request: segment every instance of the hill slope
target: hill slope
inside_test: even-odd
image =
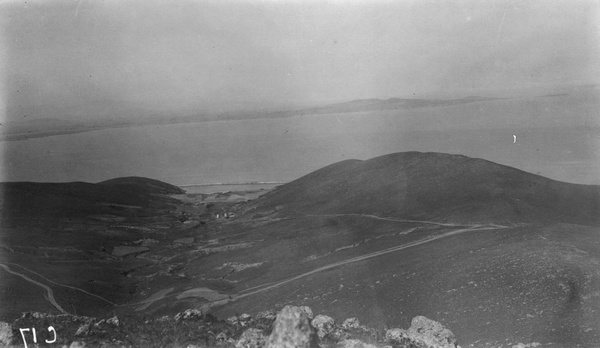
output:
[[[256,313],[269,306],[301,303],[331,314],[337,320],[358,315],[371,326],[388,327],[408,322],[417,313],[433,318],[452,328],[464,347],[512,347],[517,345],[559,347],[596,347],[600,339],[598,312],[600,308],[600,245],[598,237],[600,187],[562,183],[484,160],[449,154],[408,152],[387,155],[363,161],[349,160],[330,165],[280,187],[239,209],[239,218],[222,223],[220,230],[210,236],[233,246],[246,245],[235,252],[209,255],[200,260],[187,263],[182,271],[186,274],[200,274],[229,282],[232,301],[211,309],[217,316],[225,318],[236,313]],[[222,268],[232,263],[253,267],[227,273]]]
[[[89,315],[97,315],[111,311],[116,304],[126,301],[135,290],[135,282],[127,277],[128,270],[139,266],[139,261],[132,257],[126,258],[128,251],[141,252],[148,249],[133,242],[147,237],[160,238],[166,229],[173,226],[177,230],[179,201],[165,194],[181,192],[177,187],[147,178],[120,178],[96,184],[81,182],[58,183],[10,182],[0,184],[0,261],[1,271],[0,292],[3,304],[0,309],[0,320],[17,317],[24,311],[36,311],[65,312]]]
[[[97,184],[110,187],[117,187],[155,194],[181,194],[186,192],[178,187],[158,180],[140,177],[122,177],[104,181]]]
[[[0,210],[3,217],[8,218],[17,215],[27,215],[61,217],[67,217],[71,218],[88,214],[115,214],[120,215],[124,206],[133,206],[139,212],[151,207],[155,208],[162,207],[173,200],[169,197],[163,195],[182,193],[183,191],[175,186],[151,179],[134,177],[112,179],[96,184],[82,182],[56,183],[12,182],[0,183]]]
[[[484,160],[458,155],[434,153],[406,152],[386,155],[363,161],[357,160],[347,160],[328,166],[280,187],[260,199],[256,208],[261,209],[282,206],[305,213],[374,214],[381,216],[456,222],[512,223],[525,222],[562,222],[597,225],[600,221],[600,186],[570,184],[556,181]]]

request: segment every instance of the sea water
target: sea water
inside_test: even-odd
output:
[[[237,120],[114,128],[81,133],[1,142],[3,181],[30,181],[53,182],[79,181],[96,182],[122,176],[144,176],[178,185],[221,183],[288,182],[329,164],[348,159],[366,159],[394,152],[411,151],[429,151],[453,153],[482,158],[562,181],[587,184],[600,184],[600,136],[596,114],[598,105],[574,101],[567,96],[551,98],[489,101],[450,107],[318,115],[304,115],[284,118]],[[231,188],[220,187],[208,189],[227,190]]]

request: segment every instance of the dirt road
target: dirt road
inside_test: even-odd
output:
[[[264,292],[286,284],[332,268],[346,265],[351,263],[358,262],[383,255],[412,247],[463,233],[484,230],[492,230],[509,228],[509,226],[490,224],[486,225],[478,224],[469,225],[465,224],[458,224],[444,223],[432,221],[411,220],[387,218],[369,214],[326,214],[316,215],[306,214],[296,211],[307,217],[332,217],[355,216],[388,221],[406,223],[406,222],[428,224],[446,227],[463,227],[448,232],[424,239],[403,244],[373,252],[329,264],[281,281],[264,284],[243,290],[236,295],[232,295],[228,298],[208,302],[202,307],[207,308],[220,305]],[[163,296],[163,298],[176,296],[181,293],[178,293]],[[144,301],[138,303],[146,303]]]
[[[9,264],[20,267],[21,268],[31,273],[36,275],[50,283],[63,287],[72,289],[97,298],[102,300],[112,305],[116,305],[116,304],[98,295],[89,292],[80,288],[75,287],[58,283],[49,279],[38,273],[18,264],[9,262]]]
[[[455,230],[442,234],[421,240],[384,249],[348,259],[317,268],[313,270],[296,276],[291,278],[262,287],[255,287],[241,291],[239,295],[234,296],[232,300],[236,300],[257,294],[283,285],[311,275],[320,272],[333,268],[365,260],[401,250],[456,235],[463,233],[484,230],[493,230],[508,227],[502,226],[474,225],[470,227]],[[430,223],[437,224],[434,222],[427,222]]]
[[[28,281],[45,289],[47,294],[46,299],[56,308],[62,313],[65,314],[70,314],[62,308],[56,301],[54,297],[53,290],[49,287],[30,278],[20,273],[14,271],[10,269],[7,265],[3,264],[0,264],[0,267],[2,267],[8,272],[15,275],[19,276]]]
[[[333,217],[354,216],[363,217],[375,219],[380,220],[395,222],[403,222],[418,223],[429,224],[447,227],[470,226],[468,225],[461,224],[443,223],[431,221],[418,220],[402,219],[397,219],[382,217],[376,215],[368,214],[305,214],[296,210],[298,212],[306,216],[317,217]]]

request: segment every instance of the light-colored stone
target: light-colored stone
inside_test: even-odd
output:
[[[255,317],[257,320],[262,319],[275,320],[277,315],[274,311],[270,310],[264,310],[266,311],[262,311],[256,314]]]
[[[338,343],[336,347],[339,348],[379,348],[376,346],[371,344],[365,343],[357,339],[347,339]]]
[[[158,322],[166,322],[171,320],[171,317],[167,315],[163,316],[157,319]]]
[[[216,341],[221,342],[227,341],[228,338],[226,333],[224,332],[220,332],[215,338]]]
[[[361,327],[360,326],[360,323],[358,319],[353,317],[354,318],[348,318],[342,323],[342,327],[346,329],[357,328]]]
[[[201,310],[195,309],[188,309],[183,312],[181,312],[175,315],[175,319],[176,321],[187,320],[203,318],[202,317],[203,314]]]
[[[81,341],[74,341],[70,344],[69,348],[82,348],[86,347],[86,346],[85,342]]]
[[[118,318],[119,317],[115,316],[114,317],[107,319],[103,319],[97,322],[93,325],[93,329],[106,329],[107,324],[108,325],[114,327],[118,327],[120,323]]]
[[[310,321],[311,320],[314,318],[313,312],[311,308],[307,306],[300,306],[300,309],[304,311],[307,315]]]
[[[542,345],[538,342],[535,342],[527,344],[524,344],[519,342],[517,345],[513,345],[512,348],[528,348],[541,346]]]
[[[116,326],[117,328],[120,324],[120,322],[117,316],[115,316],[106,320],[106,323],[110,325]]]
[[[236,316],[232,316],[226,319],[226,320],[229,324],[234,325],[238,325],[239,323],[238,317]]]
[[[385,336],[387,340],[390,340],[398,342],[402,342],[402,340],[407,339],[408,339],[408,334],[405,330],[397,328],[395,328],[387,330]]]
[[[409,338],[423,344],[429,348],[457,348],[457,341],[455,335],[450,330],[446,328],[440,323],[422,316],[417,316],[412,319],[411,326],[408,331]]]
[[[10,346],[12,342],[13,338],[12,327],[9,323],[4,322],[0,322],[0,346]]]
[[[312,321],[311,323],[314,328],[317,329],[317,334],[320,339],[322,339],[328,334],[332,332],[335,326],[335,320],[329,316],[323,315],[317,315]]]
[[[291,306],[285,306],[277,316],[273,327],[273,331],[267,341],[266,348],[313,348],[318,347],[316,336],[314,330],[310,324],[307,312],[299,307]]]
[[[248,326],[252,320],[252,316],[249,315],[249,314],[243,313],[245,314],[240,315],[238,319],[239,323],[242,327]]]
[[[79,327],[75,334],[75,336],[86,336],[91,331],[93,322],[90,320],[83,324]]]
[[[264,335],[262,330],[257,329],[253,328],[250,328],[243,333],[240,337],[236,344],[236,348],[261,348],[265,345],[266,339]]]

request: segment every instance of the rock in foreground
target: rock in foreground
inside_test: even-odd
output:
[[[401,343],[409,343],[420,348],[454,348],[458,347],[456,338],[452,332],[439,323],[422,316],[417,316],[412,319],[411,326],[408,330],[398,329],[397,328],[391,329],[386,332],[386,338],[390,341]]]
[[[339,324],[332,318],[322,314],[317,315],[311,320],[309,314],[313,311],[307,307],[286,306],[277,314],[273,311],[264,311],[254,315],[244,314],[224,320],[218,320],[211,315],[194,309],[189,309],[175,315],[151,319],[146,317],[129,316],[101,319],[64,314],[56,315],[40,313],[25,313],[11,324],[0,322],[0,346],[14,346],[23,344],[18,327],[47,327],[50,322],[58,333],[55,344],[59,346],[70,346],[153,347],[197,347],[250,348],[403,348],[457,348],[456,339],[452,332],[439,323],[421,316],[415,317],[409,330],[391,329],[386,332],[362,326],[357,318],[350,318]],[[38,334],[38,341],[48,338],[42,330]]]
[[[315,331],[311,325],[307,313],[299,307],[287,306],[277,315],[274,325],[273,330],[266,344],[266,348],[314,348],[318,347]]]

